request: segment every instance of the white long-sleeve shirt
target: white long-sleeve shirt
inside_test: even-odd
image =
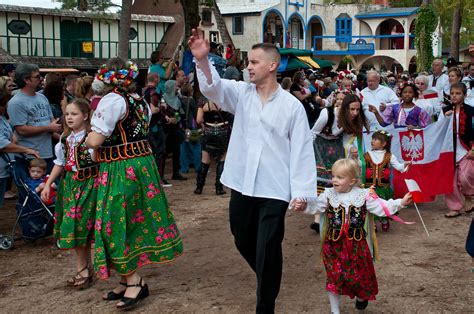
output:
[[[368,197],[369,189],[362,189],[357,187],[353,187],[350,192],[344,193],[339,193],[334,190],[334,188],[326,188],[324,192],[319,195],[316,201],[310,202],[307,207],[304,213],[312,214],[321,213],[326,211],[330,203],[332,207],[336,208],[342,205],[344,208],[347,215],[351,205],[358,207],[362,207],[365,203],[368,212],[378,216],[385,217],[386,215],[381,204],[384,204],[392,215],[399,211],[403,207],[401,204],[401,199],[396,199],[384,200],[379,198],[375,199]]]
[[[329,120],[329,115],[328,110],[334,110],[334,120],[331,127],[331,133],[336,136],[336,133],[340,133],[340,129],[337,126],[338,111],[335,107],[334,109],[324,108],[320,113],[320,114],[311,131],[313,138],[317,137],[315,136],[320,136],[327,137],[321,133],[324,128],[328,122]]]
[[[434,75],[432,74],[428,76],[428,78],[429,82],[428,87],[432,89],[436,89],[441,98],[443,98],[443,92],[446,91],[447,86],[449,90],[449,78],[447,74],[443,73],[437,78],[435,86],[431,86],[433,85]]]
[[[314,165],[315,159],[312,143],[312,138],[304,109],[299,100],[280,87],[273,93],[266,103],[262,104],[260,97],[257,92],[255,84],[251,84],[221,79],[214,67],[210,66],[212,78],[212,83],[208,84],[206,76],[198,66],[197,73],[201,91],[205,97],[220,105],[222,109],[235,114],[232,133],[226,157],[226,161],[221,181],[226,186],[248,196],[276,199],[288,202],[293,199],[308,199],[316,197],[316,169]]]
[[[379,124],[374,113],[369,112],[369,105],[374,105],[379,111],[380,104],[383,103],[388,106],[400,103],[399,99],[393,90],[385,86],[379,85],[377,89],[372,90],[367,87],[361,91],[362,99],[362,106],[366,117],[369,123],[370,130],[373,131],[377,129],[393,129],[393,126],[383,127]]]

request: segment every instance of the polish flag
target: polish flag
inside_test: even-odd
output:
[[[392,135],[391,148],[391,153],[397,158],[399,162],[406,162],[410,161],[414,163],[407,172],[402,173],[394,169],[392,170],[393,177],[392,184],[394,191],[395,197],[402,197],[409,191],[405,182],[405,178],[415,180],[419,188],[422,192],[417,202],[433,202],[436,195],[452,193],[454,176],[455,157],[453,145],[453,122],[452,117],[447,118],[442,118],[438,121],[429,125],[425,128],[420,130],[408,130],[404,128],[393,129],[389,131]],[[364,135],[365,149],[370,149],[371,134]]]
[[[415,180],[411,179],[405,179],[406,187],[407,185],[408,190],[412,196],[414,202],[416,203],[423,202],[423,197],[422,192],[419,186]]]

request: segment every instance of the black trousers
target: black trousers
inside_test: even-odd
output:
[[[281,280],[283,259],[282,254],[282,243],[284,235],[284,221],[288,203],[284,201],[272,199],[246,196],[232,189],[229,210],[231,231],[234,237],[235,244],[240,253],[245,259],[256,274],[257,280],[257,300],[256,313],[274,313],[275,301],[279,293]]]

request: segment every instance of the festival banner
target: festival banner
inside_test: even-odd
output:
[[[433,201],[436,195],[452,193],[454,176],[455,155],[453,145],[453,140],[452,115],[451,117],[442,119],[429,125],[425,129],[409,130],[405,128],[393,129],[389,131],[392,135],[391,149],[391,153],[396,156],[399,162],[406,162],[410,161],[414,164],[409,168],[407,172],[402,173],[394,169],[392,172],[393,176],[392,181],[395,197],[399,198],[404,196],[409,191],[405,182],[406,179],[412,179],[416,181],[423,192],[419,202],[428,202]],[[370,150],[371,133],[369,134],[364,134],[365,150]]]

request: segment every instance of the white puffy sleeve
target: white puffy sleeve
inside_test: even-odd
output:
[[[386,217],[387,215],[385,211],[386,210],[392,215],[398,212],[403,207],[401,204],[401,199],[397,199],[393,200],[393,199],[386,200],[382,199],[375,195],[370,194],[370,189],[366,189],[366,205],[367,211],[377,216]]]
[[[404,164],[399,162],[397,158],[394,154],[391,154],[391,156],[390,163],[393,168],[401,172],[404,172],[405,168],[405,166]]]
[[[64,145],[60,142],[59,142],[55,145],[54,152],[55,150],[56,159],[54,160],[54,164],[58,166],[64,167],[66,165],[65,154],[63,146]]]
[[[328,121],[328,110],[329,109],[325,108],[320,112],[320,114],[312,129],[311,130],[312,137],[314,138],[318,135],[319,135],[326,125]]]
[[[118,121],[122,119],[126,115],[127,107],[125,99],[120,95],[112,92],[103,97],[100,101],[97,108],[92,117],[91,122],[91,129],[95,132],[103,135],[107,137],[111,135]]]
[[[315,200],[309,201],[307,207],[305,211],[305,213],[315,215],[313,214],[325,212],[328,206],[329,202],[329,194],[327,189],[325,189],[324,192],[319,195]]]

